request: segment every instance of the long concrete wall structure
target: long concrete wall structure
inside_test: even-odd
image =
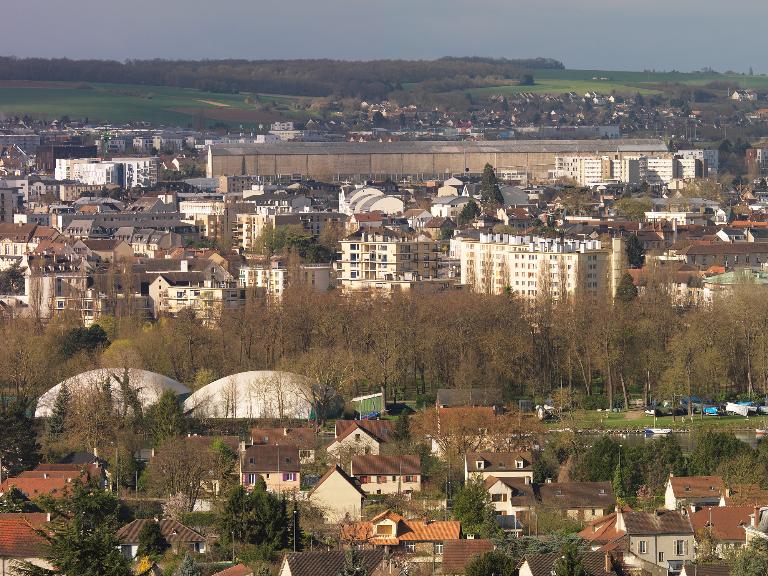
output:
[[[270,177],[297,176],[329,181],[362,178],[442,178],[467,172],[480,173],[487,162],[497,168],[506,168],[524,171],[533,179],[546,178],[555,165],[555,157],[559,155],[609,155],[617,157],[658,154],[669,150],[663,141],[650,139],[619,139],[615,140],[559,140],[435,142],[419,141],[340,143],[301,142],[241,145],[214,145],[209,147],[207,173],[208,178],[221,176],[248,175]]]

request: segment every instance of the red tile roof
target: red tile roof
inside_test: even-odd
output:
[[[676,498],[692,498],[719,497],[724,491],[724,483],[722,477],[718,476],[699,476],[679,477],[671,476],[669,480],[671,484],[673,492]]]
[[[442,570],[443,574],[463,574],[466,566],[471,560],[494,549],[494,544],[492,540],[486,539],[477,539],[465,540],[449,540],[445,542],[443,555]]]
[[[34,530],[41,528],[47,520],[47,514],[36,514],[21,513],[17,514],[0,514],[0,557],[11,558],[30,558],[39,557],[45,554],[47,549],[47,541]]]
[[[337,420],[335,427],[335,435],[337,440],[341,440],[353,431],[359,429],[363,429],[369,433],[380,442],[385,442],[389,440],[392,432],[393,426],[391,421],[383,420]]]
[[[238,564],[219,572],[217,572],[212,576],[253,576],[253,570],[242,564]]]
[[[427,521],[409,520],[391,511],[387,511],[366,522],[358,522],[343,526],[341,534],[342,540],[350,541],[365,542],[375,545],[388,545],[395,546],[405,541],[414,542],[441,542],[449,540],[459,540],[461,532],[461,524],[457,521]],[[390,520],[397,524],[397,535],[386,537],[376,537],[375,526],[384,520]]]
[[[254,445],[268,445],[295,446],[301,449],[313,449],[317,443],[318,437],[314,429],[308,427],[288,428],[277,427],[275,428],[253,428],[251,431],[251,438]]]
[[[30,500],[42,495],[63,496],[68,490],[70,482],[68,478],[24,478],[19,477],[6,479],[0,486],[0,494],[4,493],[12,487],[16,488]]]
[[[416,475],[421,474],[420,460],[418,455],[407,455],[391,456],[366,454],[367,455],[355,455],[352,459],[352,474],[358,477],[362,475],[366,476],[371,475]]]
[[[705,507],[690,515],[691,523],[696,534],[702,531],[711,531],[712,536],[719,541],[735,541],[744,542],[745,538],[744,526],[748,526],[750,522],[750,514],[754,513],[754,506],[728,506],[718,507]]]

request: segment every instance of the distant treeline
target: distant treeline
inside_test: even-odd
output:
[[[532,83],[531,71],[535,69],[564,69],[562,62],[546,58],[512,60],[474,57],[459,58],[448,57],[430,61],[386,60],[363,61],[313,60],[207,60],[203,61],[133,60],[122,62],[107,60],[82,60],[0,57],[0,80],[91,82],[138,84],[192,88],[214,92],[236,93],[242,91],[304,96],[320,96],[380,98],[395,90],[401,90],[404,84],[428,82],[439,84],[447,80],[460,78],[469,80],[467,87],[472,87],[476,78],[500,78],[527,83]],[[453,90],[465,86],[451,86]]]

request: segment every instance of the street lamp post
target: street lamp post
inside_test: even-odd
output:
[[[295,553],[297,549],[296,538],[296,527],[297,513],[296,504],[294,501],[293,514],[293,550]]]

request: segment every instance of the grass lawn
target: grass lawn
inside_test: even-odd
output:
[[[758,90],[768,90],[768,75],[759,75],[751,76],[736,74],[724,74],[704,73],[615,71],[595,70],[564,70],[543,69],[534,71],[535,86],[527,86],[507,85],[469,90],[473,94],[479,95],[527,92],[559,95],[571,91],[581,95],[589,91],[605,94],[615,92],[621,94],[633,94],[639,92],[643,94],[659,93],[659,85],[674,83],[703,86],[711,82],[727,82],[736,84],[743,88],[750,88]],[[595,78],[606,78],[606,80],[595,80]]]
[[[144,121],[159,125],[188,126],[203,121],[207,124],[219,122],[252,126],[261,123],[266,123],[289,114],[283,112],[291,106],[292,98],[269,95],[208,93],[192,89],[134,85],[85,83],[33,82],[0,82],[0,113],[7,115],[28,115],[39,118],[54,119],[66,115],[74,119],[87,118],[92,122],[126,123]],[[264,110],[261,105],[268,102],[275,109]],[[252,102],[245,102],[249,96]]]
[[[694,415],[691,421],[687,417],[677,416],[673,422],[672,416],[657,417],[654,424],[654,418],[637,412],[625,412],[615,413],[591,411],[577,413],[571,418],[566,418],[562,421],[554,421],[545,423],[548,429],[560,429],[569,425],[581,430],[641,430],[652,427],[661,428],[670,428],[676,430],[684,430],[704,428],[727,428],[749,430],[766,427],[768,418],[762,416],[746,419],[740,416],[730,415],[717,417],[707,416],[702,419],[699,415]]]

